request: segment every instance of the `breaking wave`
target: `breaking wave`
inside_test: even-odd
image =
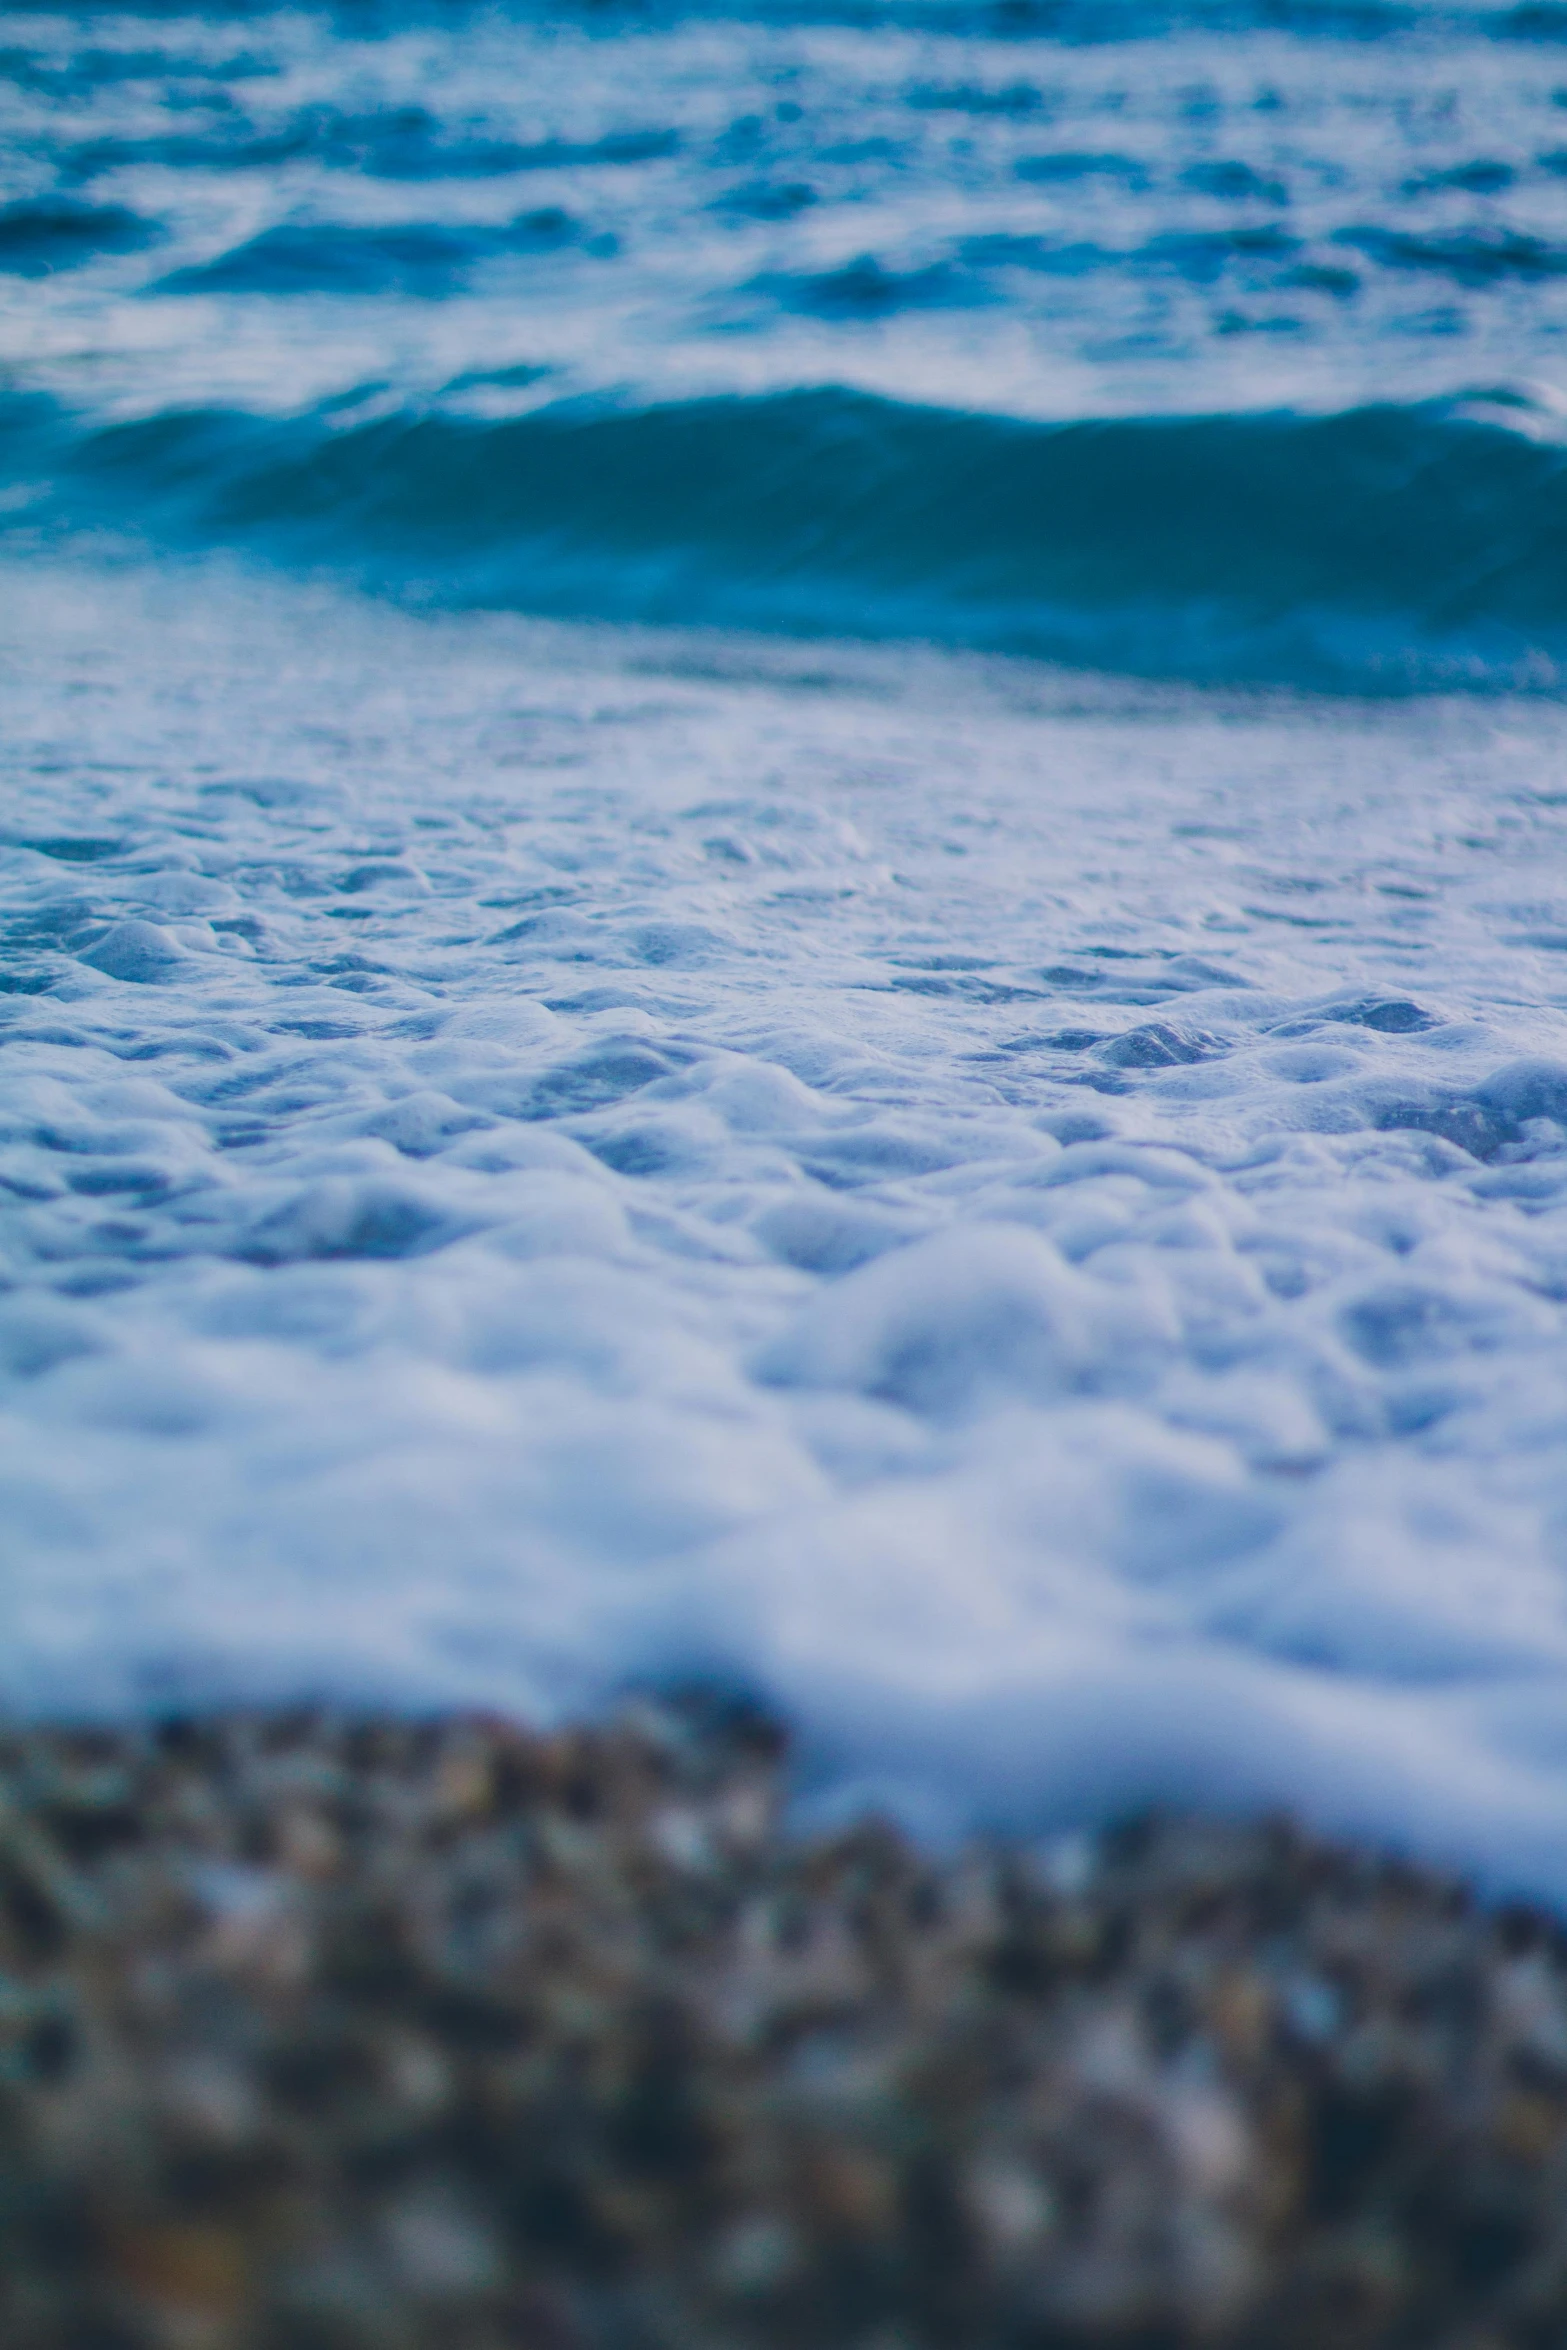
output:
[[[1567,659],[1567,451],[1517,395],[1316,415],[1276,413],[1046,423],[909,406],[835,388],[626,408],[573,401],[490,422],[431,408],[357,420],[341,408],[283,419],[233,411],[175,411],[108,426],[80,422],[43,398],[13,399],[0,419],[11,530],[129,532],[167,549],[230,549],[429,603],[794,633],[928,639],[1134,674],[1374,692],[1557,684]]]

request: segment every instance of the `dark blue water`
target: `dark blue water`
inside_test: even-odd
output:
[[[182,410],[90,430],[52,403],[13,401],[5,420],[17,483],[48,482],[25,511],[35,533],[109,524],[183,548],[230,546],[427,601],[515,607],[540,613],[877,637],[914,636],[1137,672],[1395,690],[1430,684],[1551,683],[1567,639],[1567,451],[1516,430],[1504,409],[1481,417],[1447,403],[1369,407],[1324,417],[1277,414],[1046,423],[909,406],[867,394],[825,389],[622,408],[573,402],[490,423],[433,410],[344,424],[318,411],[278,420],[236,410]]]
[[[93,536],[309,567],[422,601],[771,630],[925,637],[1134,672],[1396,690],[1430,683],[1551,685],[1567,655],[1567,14],[1550,7],[1044,4],[538,12],[61,10],[4,24],[6,163],[0,203],[0,318],[12,356],[0,430],[6,525],[32,545]]]

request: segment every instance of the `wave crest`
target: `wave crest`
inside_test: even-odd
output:
[[[4,425],[12,490],[32,480],[32,529],[131,528],[165,546],[239,548],[271,560],[344,572],[369,587],[452,605],[504,606],[546,614],[880,638],[916,637],[1152,676],[1376,691],[1555,684],[1567,659],[1567,451],[1503,404],[1367,407],[1334,415],[1257,414],[1045,423],[919,408],[837,389],[615,409],[568,403],[495,423],[427,409],[362,421],[181,410],[107,428],[82,426],[40,401],[13,401]]]

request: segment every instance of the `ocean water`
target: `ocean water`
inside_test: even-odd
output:
[[[314,1694],[567,1715],[641,1682],[713,1675],[788,1708],[816,1816],[883,1803],[935,1836],[990,1822],[1048,1835],[1149,1799],[1294,1809],[1567,1900],[1567,10],[1403,0],[905,0],[478,10],[357,3],[328,9],[50,7],[0,20],[0,1700],[49,1713]]]

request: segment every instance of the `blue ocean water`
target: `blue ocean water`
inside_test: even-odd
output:
[[[7,520],[24,533],[127,531],[171,547],[233,547],[443,604],[974,644],[1149,674],[1379,687],[1553,681],[1567,643],[1561,339],[1567,330],[1567,21],[1550,8],[1217,4],[919,5],[879,8],[228,11],[50,11],[8,19],[1,250]]]
[[[795,0],[749,7],[47,7],[0,18],[0,1697],[56,1713],[310,1692],[568,1713],[647,1677],[716,1672],[788,1708],[818,1808],[885,1802],[935,1833],[985,1819],[1046,1832],[1149,1798],[1293,1807],[1567,1899],[1567,12],[1553,5],[1329,0]]]

